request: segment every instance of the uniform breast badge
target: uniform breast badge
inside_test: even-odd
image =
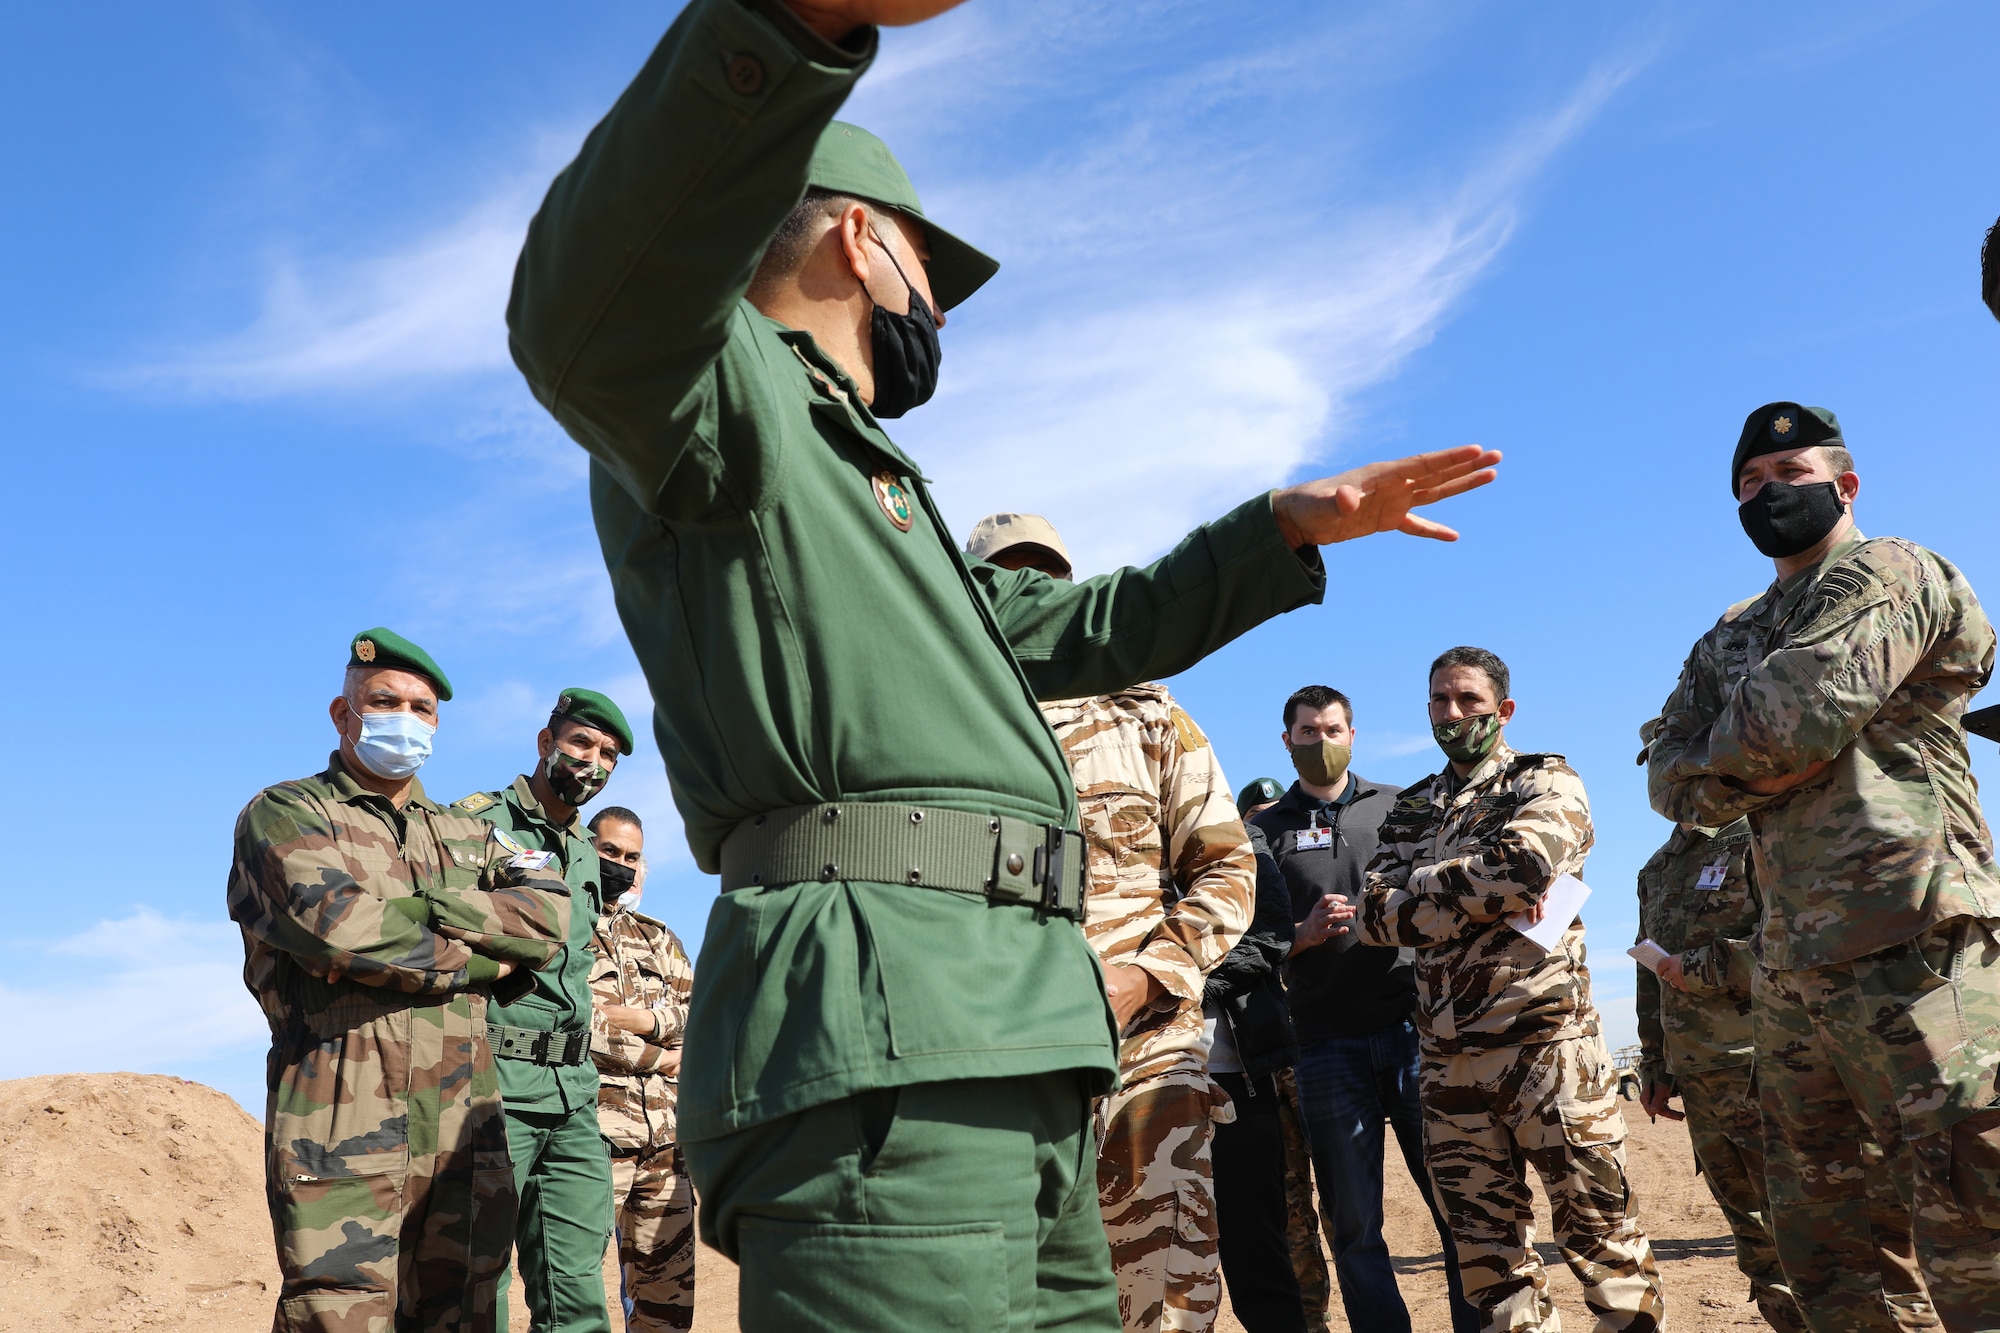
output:
[[[885,469],[874,476],[873,487],[878,503],[885,515],[900,531],[909,532],[913,524],[913,511],[909,493],[894,472]]]

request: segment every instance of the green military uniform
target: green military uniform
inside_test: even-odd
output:
[[[529,969],[549,962],[578,919],[564,883],[480,822],[434,804],[413,777],[402,806],[358,781],[338,751],[321,774],[268,787],[248,804],[238,822],[226,900],[246,946],[245,981],[267,1015],[272,1035],[265,1123],[267,1191],[283,1282],[272,1327],[285,1333],[484,1333],[494,1327],[497,1284],[513,1232],[515,1197],[494,1063],[485,1035],[489,991],[522,975],[500,978],[502,962]],[[446,700],[450,686],[422,651],[383,630],[357,636],[351,665],[393,666],[430,675]]]
[[[566,939],[557,960],[536,974],[534,990],[509,1004],[491,1006],[487,1018],[506,1110],[507,1139],[520,1201],[516,1244],[535,1329],[610,1332],[601,1267],[612,1224],[612,1177],[597,1121],[599,1073],[590,1057],[592,936],[601,907],[599,859],[580,817],[573,812],[567,824],[555,824],[522,775],[506,788],[465,797],[452,811],[486,820],[529,852],[550,854],[570,890],[573,907]],[[502,1277],[500,1326],[506,1329],[506,1283]]]
[[[1118,1315],[1095,1193],[1086,1103],[1115,1077],[1113,1032],[1096,962],[1065,905],[1076,888],[1078,812],[1065,761],[1035,699],[1100,694],[1183,669],[1259,621],[1321,596],[1324,571],[1286,546],[1265,496],[1198,531],[1157,564],[1075,584],[964,560],[937,512],[920,468],[891,441],[831,356],[742,299],[767,241],[815,176],[918,213],[906,179],[872,136],[828,122],[875,53],[872,29],[832,47],[775,4],[694,0],[553,188],[531,227],[508,312],[512,351],[538,398],[591,454],[593,511],[623,622],[656,701],[655,727],[696,864],[724,876],[698,963],[681,1088],[679,1133],[702,1201],[702,1234],[742,1264],[745,1327],[1025,1330],[1037,1321],[1116,1329]],[[934,289],[948,307],[985,275],[931,227]],[[811,829],[825,829],[825,859],[777,866],[775,846],[803,847]],[[889,827],[902,827],[913,853],[898,860]],[[916,846],[931,835],[951,871]],[[838,854],[832,839],[873,828]]]
[[[1941,556],[1900,538],[1869,540],[1853,530],[1820,560],[1729,611],[1695,646],[1662,712],[1649,755],[1653,807],[1673,821],[1719,827],[1747,815],[1754,833],[1755,876],[1766,903],[1752,1000],[1773,1229],[1789,1282],[1812,1328],[1847,1328],[1882,1302],[1869,1235],[1864,1146],[1872,1136],[1887,1152],[1914,1216],[1917,1251],[1928,1290],[1946,1329],[2000,1328],[2000,883],[1960,724],[1967,700],[1992,674],[1996,636],[1966,578]],[[1750,415],[1730,480],[1747,456],[1840,439],[1832,413],[1779,402]],[[1797,777],[1816,763],[1824,770],[1776,795],[1755,794],[1746,782]]]

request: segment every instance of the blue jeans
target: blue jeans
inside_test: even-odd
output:
[[[1336,1269],[1349,1326],[1375,1333],[1411,1333],[1411,1319],[1397,1285],[1383,1233],[1384,1121],[1393,1127],[1406,1166],[1432,1213],[1444,1256],[1454,1333],[1479,1333],[1480,1319],[1464,1298],[1455,1247],[1436,1204],[1425,1163],[1422,1118],[1418,1089],[1419,1047],[1413,1022],[1404,1021],[1364,1035],[1330,1037],[1305,1046],[1296,1068],[1302,1115],[1312,1157],[1323,1223],[1330,1234]]]

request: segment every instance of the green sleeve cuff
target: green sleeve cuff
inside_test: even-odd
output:
[[[470,958],[464,970],[465,981],[464,988],[470,990],[480,990],[489,988],[500,979],[500,964],[494,960],[474,953]]]
[[[1278,526],[1274,509],[1274,492],[1268,492],[1245,502],[1205,527],[1218,571],[1225,577],[1241,577],[1236,566],[1243,565],[1257,571],[1256,578],[1267,590],[1272,602],[1271,614],[1280,614],[1323,600],[1326,583],[1325,565],[1319,547],[1293,548],[1286,542]]]
[[[871,26],[861,25],[840,44],[830,42],[804,23],[782,0],[741,0],[742,6],[772,26],[798,53],[814,63],[837,68],[855,68],[867,63],[875,54],[879,31]]]

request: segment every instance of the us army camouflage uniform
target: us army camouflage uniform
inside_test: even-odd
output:
[[[561,878],[493,840],[489,825],[439,808],[415,782],[403,809],[355,782],[336,755],[322,774],[266,788],[239,816],[226,900],[246,944],[245,982],[265,1012],[272,1033],[265,1121],[267,1189],[282,1279],[273,1329],[327,1333],[483,1333],[495,1325],[495,1284],[513,1236],[516,1204],[497,1078],[485,1033],[486,994],[502,960],[537,968],[554,957],[567,930],[570,901]]]
[[[1204,980],[1249,928],[1256,863],[1226,780],[1206,738],[1161,686],[1147,684],[1108,696],[1042,705],[1072,767],[1089,858],[1086,936],[1102,963],[1139,966],[1158,980],[1166,993],[1122,1034],[1120,1053],[1121,1088],[1099,1108],[1099,1195],[1118,1283],[1123,1326],[1130,1333],[1205,1331],[1214,1324],[1221,1292],[1210,1157],[1211,1122],[1234,1119],[1228,1098],[1207,1075],[1201,1004]]]
[[[626,1328],[632,1332],[692,1328],[695,1273],[695,1215],[693,1190],[676,1142],[675,1111],[678,1080],[661,1069],[662,1061],[681,1044],[694,975],[682,942],[662,922],[619,906],[599,918],[594,935],[592,1056],[602,1076],[598,1109],[600,1128],[613,1153],[614,1198],[624,1296],[630,1305]],[[649,1038],[611,1028],[603,1012],[607,1004],[646,1009],[658,1015],[658,1033]]]
[[[1422,1096],[1428,1161],[1439,1202],[1454,1235],[1467,1298],[1490,1331],[1559,1328],[1543,1266],[1533,1246],[1533,1203],[1526,1172],[1532,1164],[1547,1189],[1558,1243],[1603,1330],[1658,1329],[1665,1306],[1650,1245],[1633,1212],[1623,1149],[1626,1128],[1616,1100],[1617,1083],[1590,996],[1582,922],[1574,921],[1547,955],[1501,919],[1535,905],[1559,873],[1579,875],[1594,838],[1584,786],[1559,755],[1518,754],[1502,744],[1461,783],[1448,770],[1407,788],[1386,816],[1356,921],[1364,943],[1416,948]]]
[[[1312,1175],[1312,1163],[1301,1114],[1294,1069],[1287,1067],[1275,1073],[1279,1096],[1279,1114],[1283,1136],[1286,1167],[1285,1191],[1287,1220],[1286,1231],[1295,1275],[1298,1281],[1306,1329],[1318,1333],[1328,1327],[1328,1314],[1332,1293]]]
[[[1812,568],[1731,609],[1694,647],[1656,728],[1649,761],[1652,804],[1667,818],[1715,826],[1748,815],[1765,913],[1752,1001],[1773,1230],[1787,1277],[1813,1329],[1848,1329],[1878,1321],[1884,1291],[1872,1261],[1865,1143],[1875,1138],[1914,1213],[1917,1255],[1937,1312],[1947,1329],[2000,1328],[2000,939],[2000,885],[1960,726],[1968,696],[1986,682],[1994,660],[1994,634],[1965,578],[1943,558],[1901,539],[1866,540],[1857,532]],[[1818,761],[1826,770],[1781,795],[1757,796],[1744,782],[1799,774]]]

